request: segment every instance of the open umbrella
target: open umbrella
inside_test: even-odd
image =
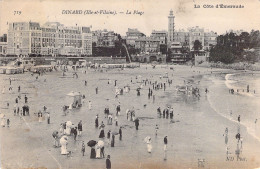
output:
[[[137,118],[133,121],[135,122],[139,122],[139,118]]]
[[[92,147],[96,145],[97,143],[97,141],[93,140],[91,140],[86,144],[90,147]]]
[[[100,148],[104,147],[104,141],[100,140],[99,140],[97,144]]]
[[[111,135],[118,135],[119,133],[115,131],[111,133],[113,134]]]

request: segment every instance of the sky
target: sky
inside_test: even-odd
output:
[[[211,30],[220,34],[222,34],[231,29],[236,30],[242,29],[248,31],[260,29],[260,0],[97,0],[76,0],[72,1],[68,0],[25,0],[21,1],[15,0],[0,0],[0,34],[7,33],[8,28],[7,23],[28,21],[37,22],[43,24],[48,21],[53,22],[59,22],[67,26],[92,26],[91,30],[105,29],[112,30],[124,36],[128,28],[136,28],[147,35],[149,35],[154,30],[168,30],[168,18],[169,12],[172,8],[175,18],[175,30],[181,29],[185,29],[196,26],[202,27],[206,30]],[[90,10],[94,11],[105,10],[116,11],[118,15],[98,14],[90,14],[86,15],[82,14],[62,14],[64,10]],[[232,9],[214,8],[217,4],[236,5],[242,5],[245,7],[241,9]],[[137,14],[133,14],[134,9],[140,12],[145,12],[141,15]],[[213,5],[213,8],[203,8],[203,5]],[[200,5],[200,8],[194,8],[194,5]],[[15,14],[15,11],[21,11],[21,14]],[[126,14],[127,10],[133,13],[130,14]],[[118,12],[125,12],[121,14]]]

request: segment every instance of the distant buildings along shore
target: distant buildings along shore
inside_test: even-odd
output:
[[[203,51],[209,51],[212,46],[216,45],[217,41],[217,33],[210,31],[205,31],[204,28],[194,27],[187,30],[175,30],[175,25],[173,11],[171,10],[168,17],[168,30],[153,30],[150,36],[147,36],[136,28],[128,28],[128,30],[125,37],[122,37],[113,31],[103,30],[97,30],[91,31],[90,27],[79,26],[71,27],[67,27],[58,22],[48,22],[42,25],[36,22],[14,22],[9,24],[8,34],[4,37],[0,38],[0,55],[8,55],[17,56],[21,55],[28,56],[74,56],[79,57],[96,56],[108,53],[112,56],[117,55],[115,56],[126,54],[120,50],[115,50],[113,49],[123,45],[116,45],[122,43],[126,44],[128,49],[130,48],[135,49],[134,52],[129,51],[130,55],[136,55],[140,56],[143,54],[149,55],[156,53],[156,55],[167,55],[171,54],[172,61],[178,61],[175,59],[181,57],[183,62],[183,57],[186,57],[187,52],[193,51],[194,43],[196,40],[201,43]],[[105,52],[101,53],[103,49]],[[110,49],[113,50],[111,53]]]

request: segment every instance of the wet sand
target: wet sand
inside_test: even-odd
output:
[[[105,126],[105,135],[109,130],[117,132],[119,128],[114,125],[107,125],[103,110],[108,105],[111,112],[115,115],[116,106],[120,101],[121,107],[121,114],[119,118],[119,126],[124,124],[122,141],[116,136],[114,149],[106,144],[104,153],[111,155],[112,168],[198,168],[198,159],[205,159],[204,168],[255,168],[260,167],[258,154],[260,153],[260,143],[256,138],[249,134],[245,126],[241,125],[240,130],[243,140],[243,148],[241,156],[245,161],[236,160],[235,150],[237,141],[235,137],[237,131],[238,123],[221,115],[217,111],[224,109],[219,108],[226,106],[220,101],[233,99],[223,95],[224,90],[228,93],[223,76],[227,73],[234,73],[232,70],[197,68],[185,66],[176,66],[174,71],[166,66],[157,66],[155,70],[148,66],[144,65],[140,68],[120,70],[116,69],[101,73],[93,70],[88,70],[86,75],[78,70],[79,79],[72,79],[72,71],[66,74],[71,78],[60,78],[63,72],[52,72],[42,76],[37,80],[32,76],[28,74],[9,76],[1,74],[1,90],[5,85],[6,89],[5,94],[0,94],[2,111],[11,121],[11,128],[0,128],[1,160],[3,168],[34,168],[38,167],[55,168],[105,168],[105,159],[89,159],[90,153],[90,148],[86,146],[86,154],[82,158],[81,151],[81,141],[98,140],[99,132],[94,125],[95,115],[99,114],[99,123],[104,119]],[[59,124],[69,120],[76,124],[82,119],[83,125],[83,133],[75,143],[73,137],[69,136],[68,149],[73,152],[71,157],[60,155],[60,149],[53,147],[54,140],[52,136],[52,132],[59,129]],[[153,86],[144,86],[139,97],[136,96],[136,88],[140,85],[134,77],[141,75],[143,79],[155,80],[164,82],[166,78],[159,79],[168,71],[169,77],[174,83],[170,86],[166,85],[166,92],[161,89],[152,93],[156,96],[154,104],[152,99],[148,99],[148,88]],[[21,93],[28,93],[31,116],[21,119],[12,113],[14,103],[17,96],[17,86],[21,85]],[[67,116],[63,116],[61,107],[69,102],[65,95],[71,91],[79,91],[86,96],[85,102],[81,108],[70,112]],[[176,86],[184,84],[184,80],[199,88],[201,95],[200,99],[180,93],[175,90]],[[162,110],[168,106],[174,107],[174,124],[169,119],[157,118],[156,109],[160,106]],[[135,130],[134,123],[127,121],[125,111],[135,107],[137,117],[141,117],[139,131]],[[40,123],[34,114],[45,105],[51,113],[51,124],[47,124],[46,120]],[[115,78],[119,87],[130,85],[131,91],[115,99],[114,82]],[[226,148],[223,135],[226,127],[230,128],[229,133],[230,160],[233,156],[235,161],[227,161]],[[151,136],[153,149],[151,154],[147,153],[146,145],[143,140],[147,136]],[[166,134],[168,138],[167,160],[164,162],[163,139]],[[13,94],[8,94],[9,77],[18,78],[12,82]],[[241,105],[239,97],[229,110]],[[155,136],[155,124],[159,125],[158,135]],[[92,110],[87,109],[89,99],[92,103]],[[10,103],[9,110],[5,109],[6,101]],[[94,93],[96,87],[100,88],[98,94]],[[204,93],[205,88],[209,89],[210,93]],[[88,81],[87,86],[84,85],[84,80]],[[22,94],[22,103],[24,100],[24,94]],[[247,110],[247,104],[242,107]],[[110,85],[106,84],[110,78]],[[132,77],[133,83],[129,82]]]

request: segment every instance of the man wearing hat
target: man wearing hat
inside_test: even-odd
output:
[[[168,140],[166,135],[164,138],[164,148],[166,151],[167,147]]]
[[[119,140],[122,140],[122,127],[120,127],[119,130]]]

